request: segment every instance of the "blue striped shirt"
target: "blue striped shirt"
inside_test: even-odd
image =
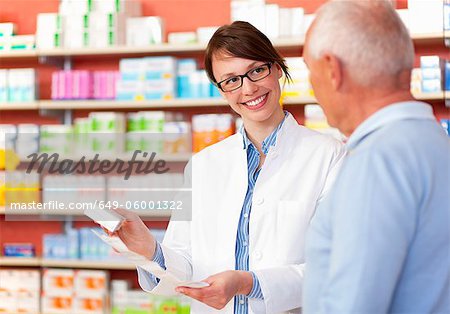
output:
[[[235,270],[249,271],[249,223],[253,193],[254,188],[261,169],[258,169],[260,161],[260,154],[254,145],[247,136],[244,128],[239,129],[243,137],[243,149],[247,150],[248,186],[238,225],[235,252]],[[250,272],[253,279],[253,286],[251,292],[247,295],[239,295],[234,298],[234,314],[248,314],[248,298],[264,299],[260,284],[258,279],[254,273]],[[288,115],[288,111],[285,111],[285,118],[269,136],[262,142],[262,151],[266,156],[271,146],[275,146],[278,133]],[[153,260],[159,264],[162,268],[166,269],[164,256],[160,245],[157,241],[156,251]],[[157,278],[152,275],[152,280],[156,283],[158,282]]]
[[[235,261],[236,259],[235,269],[238,270],[249,271],[249,224],[254,187],[255,187],[261,168],[259,170],[258,168],[260,161],[260,154],[257,149],[247,136],[244,127],[240,131],[243,136],[244,142],[244,147],[247,151],[248,185],[248,187],[240,217],[238,226],[235,253]],[[259,281],[255,274],[251,272],[253,279],[253,287],[251,291],[247,296],[243,295],[236,296],[234,300],[234,314],[248,314],[248,298],[252,298],[263,299],[264,297],[262,293]],[[263,141],[261,150],[266,156],[270,147],[275,145],[278,132],[282,126],[288,114],[289,113],[285,112],[285,118],[269,136]]]

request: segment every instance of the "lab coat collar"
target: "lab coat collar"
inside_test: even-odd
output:
[[[262,150],[266,155],[271,147],[276,145],[276,144],[280,129],[282,128],[285,122],[290,114],[288,111],[284,111],[284,118],[272,133],[263,141],[262,146]],[[254,147],[253,143],[251,142],[246,133],[244,126],[242,125],[239,131],[243,138],[243,148],[244,150],[250,147]]]

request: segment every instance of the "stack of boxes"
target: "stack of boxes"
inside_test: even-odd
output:
[[[24,159],[31,154],[33,154],[39,151],[39,126],[35,124],[17,124],[17,136],[15,140],[15,151],[17,155],[20,159]]]
[[[315,130],[322,133],[330,135],[341,141],[344,139],[342,134],[340,133],[338,129],[330,127],[327,121],[327,119],[322,109],[319,105],[313,104],[305,105],[304,109],[305,123],[304,122],[305,127]]]
[[[34,35],[16,35],[16,30],[17,28],[15,23],[6,22],[8,23],[0,23],[0,51],[12,51],[31,50],[35,48],[35,40],[36,40]]]
[[[59,8],[59,13],[48,13],[38,14],[36,35],[38,47],[42,49],[49,49],[61,47],[72,48],[101,48],[120,45],[124,45],[126,41],[126,19],[129,17],[141,16],[141,7],[139,1],[126,0],[61,0]]]
[[[17,149],[21,157],[26,154],[36,152],[37,144],[35,129],[36,125],[28,124],[21,124],[16,127],[15,125],[0,125],[0,132],[3,136],[0,139],[0,170],[7,170],[6,172],[0,171],[0,206],[4,206],[12,202],[38,202],[40,199],[40,185],[39,176],[34,173],[27,173],[22,170],[15,170],[20,161],[19,156],[13,151]]]
[[[35,101],[38,97],[36,70],[31,68],[23,68],[21,69],[4,69],[0,70],[0,102],[28,102]]]
[[[421,88],[423,93],[439,92],[443,90],[443,70],[444,62],[437,56],[420,56],[421,81]]]
[[[73,148],[73,131],[72,126],[66,125],[40,125],[40,152],[52,154],[55,153],[66,155],[71,153]]]
[[[84,208],[69,208],[69,203],[87,206],[88,203],[91,207],[97,202],[105,200],[106,191],[106,186],[105,177],[100,175],[88,175],[84,176],[80,175],[45,175],[42,180],[42,199],[44,203],[57,202],[65,205],[65,209],[78,210],[78,212],[82,212]],[[55,209],[57,214],[67,214],[64,210]],[[74,164],[78,160],[73,160]]]
[[[106,298],[108,290],[108,273],[104,271],[61,269],[45,269],[43,272],[43,279],[42,304],[41,309],[43,313],[65,314],[69,313],[86,314],[102,314],[106,313],[107,305],[107,300]]]
[[[43,258],[47,259],[68,260],[105,261],[115,263],[125,262],[129,263],[129,261],[118,253],[114,251],[112,247],[99,238],[93,231],[102,235],[103,232],[101,228],[96,228],[85,227],[78,229],[70,229],[65,232],[67,233],[53,234],[43,234]],[[150,230],[157,240],[162,242],[164,236],[165,230],[154,229],[156,230]],[[126,193],[125,184],[122,184],[123,193]],[[117,194],[117,187],[116,191],[112,192],[111,197]],[[122,183],[125,182],[122,178]]]
[[[126,21],[126,46],[135,46],[139,47],[146,46],[154,44],[161,44],[164,40],[164,23],[161,17],[154,16],[148,16],[144,17],[138,17],[128,18]]]
[[[117,83],[117,89],[116,99],[128,101],[155,100],[159,99],[170,100],[176,98],[203,98],[220,97],[219,91],[209,80],[204,70],[197,70],[197,63],[195,59],[182,59],[178,60],[173,57],[168,56],[164,57],[156,57],[125,59],[121,59],[119,64],[120,74],[120,78]]]
[[[36,270],[0,270],[0,313],[15,313],[36,314],[40,313],[40,293],[41,283],[40,272]]]
[[[233,134],[234,134],[234,124],[232,115],[228,114],[204,114],[202,115],[194,115],[192,119],[193,141],[193,153],[198,152],[206,147],[218,142]]]
[[[263,0],[233,0],[231,3],[231,20],[236,21],[240,20],[249,22],[264,33],[271,39],[281,38],[298,37],[305,34],[309,25],[312,21],[314,15],[305,15],[303,7],[283,8],[276,4],[268,4]]]
[[[11,203],[25,203],[40,202],[40,185],[39,176],[35,173],[27,173],[24,171],[7,171],[4,175],[4,196],[0,196],[0,200],[3,200],[3,205],[7,205]],[[0,192],[2,189],[0,186]]]
[[[292,79],[292,83],[285,82],[285,77],[281,78],[280,85],[284,86],[283,91],[283,97],[310,97],[315,96],[311,86],[309,79],[309,71],[302,57],[289,57],[285,59]]]
[[[190,301],[183,297],[175,297],[171,298],[165,297],[161,297],[149,294],[140,290],[130,290],[129,283],[124,280],[111,280],[111,310],[112,314],[123,314],[121,313],[131,314],[190,314]]]
[[[429,0],[425,1],[421,0],[408,0],[408,18],[409,22],[407,25],[411,33],[412,34],[435,33],[441,33],[444,28],[444,7],[448,4],[444,5],[443,0]]]
[[[56,13],[41,13],[37,15],[36,41],[37,48],[42,49],[52,49],[59,48],[63,47],[64,39],[63,24],[64,22],[62,16]]]
[[[167,99],[172,99],[176,97],[176,59],[173,57],[149,57],[147,58],[121,59],[119,64],[120,74],[120,78],[117,84],[117,91],[116,100],[134,100],[138,101],[143,100]]]
[[[72,71],[66,70],[68,71],[56,71],[52,73],[52,81],[51,98],[55,100],[64,99],[88,99],[92,98],[92,76],[90,72],[85,70],[78,70]]]
[[[89,133],[89,140],[86,145],[89,145],[90,152],[102,152],[108,154],[115,154],[123,152],[125,143],[124,135],[126,128],[126,122],[124,113],[110,112],[92,112],[88,115],[91,122],[91,130]]]

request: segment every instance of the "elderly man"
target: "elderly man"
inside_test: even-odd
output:
[[[407,30],[388,1],[346,1],[330,1],[320,8],[306,38],[304,57],[310,71],[310,78],[318,100],[327,116],[329,124],[336,127],[349,138],[347,144],[349,152],[334,187],[318,209],[311,223],[306,250],[306,272],[304,298],[304,313],[450,313],[450,142],[436,121],[430,105],[415,100],[410,93],[410,73],[413,66],[414,54],[413,45]]]

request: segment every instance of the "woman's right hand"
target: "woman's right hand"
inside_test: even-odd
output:
[[[152,261],[156,248],[156,241],[151,233],[148,228],[136,213],[131,211],[120,208],[115,209],[115,211],[126,219],[118,230],[110,235],[114,236],[118,236],[122,240],[129,250],[141,255],[142,255]]]

